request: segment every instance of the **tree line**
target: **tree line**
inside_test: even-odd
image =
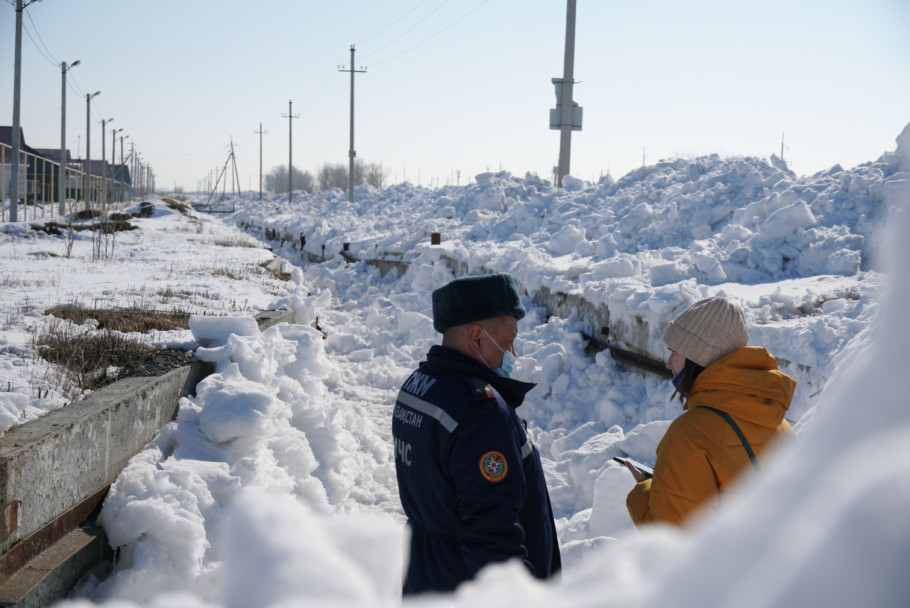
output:
[[[296,167],[292,168],[291,181],[291,188],[295,191],[300,191],[311,193],[336,188],[347,190],[349,166],[347,163],[325,163],[319,170],[315,176],[308,171],[302,171]],[[354,166],[354,186],[368,184],[379,189],[383,188],[387,177],[380,164],[366,163],[360,160],[356,160]],[[287,193],[289,183],[287,165],[279,165],[270,170],[264,177],[264,185],[267,190],[276,193]]]

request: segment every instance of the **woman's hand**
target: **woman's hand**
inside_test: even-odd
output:
[[[629,462],[630,461],[625,461],[625,466],[629,469],[636,481],[636,482],[640,482],[650,478],[648,476]]]

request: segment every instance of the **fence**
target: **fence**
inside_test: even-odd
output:
[[[59,175],[61,164],[45,157],[20,150],[19,179],[19,196],[22,213],[21,218],[24,222],[29,219],[28,214],[30,205],[32,212],[31,220],[37,219],[40,208],[40,217],[44,218],[49,206],[51,217],[57,213],[59,205]],[[125,200],[126,196],[132,196],[131,185],[123,181],[115,180],[111,177],[91,175],[86,189],[85,171],[66,166],[64,184],[66,207],[66,214],[75,211],[79,202],[85,202],[85,207],[89,207],[91,202],[99,202],[103,205]],[[11,146],[0,143],[0,222],[6,222],[8,205],[13,205],[16,198],[12,192],[13,153]]]

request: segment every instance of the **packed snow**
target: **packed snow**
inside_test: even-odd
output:
[[[666,380],[614,361],[607,351],[586,355],[585,321],[551,315],[529,295],[524,302],[530,313],[519,323],[517,378],[538,382],[521,409],[545,463],[564,561],[562,578],[543,585],[514,563],[491,566],[452,596],[417,598],[412,605],[678,606],[903,605],[910,592],[903,569],[910,552],[910,413],[901,378],[910,331],[903,317],[910,291],[910,243],[910,124],[892,152],[859,167],[797,178],[780,159],[706,157],[666,161],[596,184],[570,178],[560,190],[533,175],[482,174],[469,186],[429,189],[401,183],[382,190],[358,188],[353,206],[342,191],[264,200],[245,193],[231,216],[173,214],[156,200],[156,214],[118,244],[119,262],[42,258],[29,253],[58,247],[53,238],[34,237],[25,224],[5,227],[0,251],[28,260],[34,296],[28,323],[42,323],[41,309],[76,292],[62,277],[82,273],[107,291],[106,302],[123,305],[137,298],[136,283],[190,293],[208,292],[210,300],[196,302],[190,331],[165,337],[217,366],[194,395],[181,400],[178,416],[132,461],[112,486],[99,519],[118,555],[113,573],[103,582],[87,576],[64,606],[202,606],[398,605],[407,533],[397,495],[391,439],[391,410],[400,384],[435,342],[429,294],[461,272],[511,272],[530,295],[548,289],[606,307],[617,324],[636,318],[651,329],[639,342],[653,358],[664,358],[659,329],[684,306],[706,295],[726,295],[744,307],[751,326],[750,344],[767,346],[801,382],[788,418],[795,423],[799,441],[780,451],[721,506],[683,528],[633,528],[624,504],[634,479],[611,456],[624,454],[653,465],[655,445],[679,410]],[[200,226],[223,239],[264,239],[264,227],[291,238],[267,242],[285,261],[292,280],[282,285],[255,276],[218,282],[202,270],[268,259],[264,249],[215,246],[184,226]],[[251,331],[250,313],[270,306],[294,309],[298,323]],[[20,322],[4,330],[4,359],[31,357]],[[400,261],[408,266],[402,277],[377,269],[375,259]],[[176,265],[161,249],[193,261],[161,278],[161,266]],[[298,247],[301,234],[310,253],[327,259],[310,263]],[[27,396],[6,409],[42,408]],[[214,321],[200,315],[214,310],[229,315]],[[440,246],[429,243],[433,232],[443,235]],[[246,307],[224,306],[243,296]],[[353,262],[339,254],[346,242]]]

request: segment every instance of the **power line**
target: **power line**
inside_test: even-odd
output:
[[[57,62],[46,54],[42,49],[35,41],[27,25],[23,27],[25,32],[40,55],[52,65],[59,66],[59,62]],[[26,15],[30,15],[27,12]],[[37,36],[37,30],[36,33]],[[39,37],[40,40],[40,34]]]
[[[53,54],[47,46],[43,40],[38,30],[37,26],[31,16],[31,12],[27,12],[26,15],[31,23],[35,31],[35,33],[38,37],[47,53],[53,61],[54,65],[59,66],[60,62],[55,59]]]
[[[482,2],[466,13],[448,25],[414,45],[396,54],[380,60],[372,62],[373,66],[392,60],[420,46],[444,32],[463,20],[489,2],[491,0],[483,0]]]
[[[449,0],[443,0],[437,7],[397,37],[377,49],[366,55],[363,59],[365,59],[373,55],[399,40],[407,34],[414,30],[418,26],[425,21],[443,7]]]
[[[355,43],[355,46],[361,44],[366,41],[371,39],[385,31],[398,23],[415,11],[429,0],[423,0],[409,11],[388,25],[369,36]]]

